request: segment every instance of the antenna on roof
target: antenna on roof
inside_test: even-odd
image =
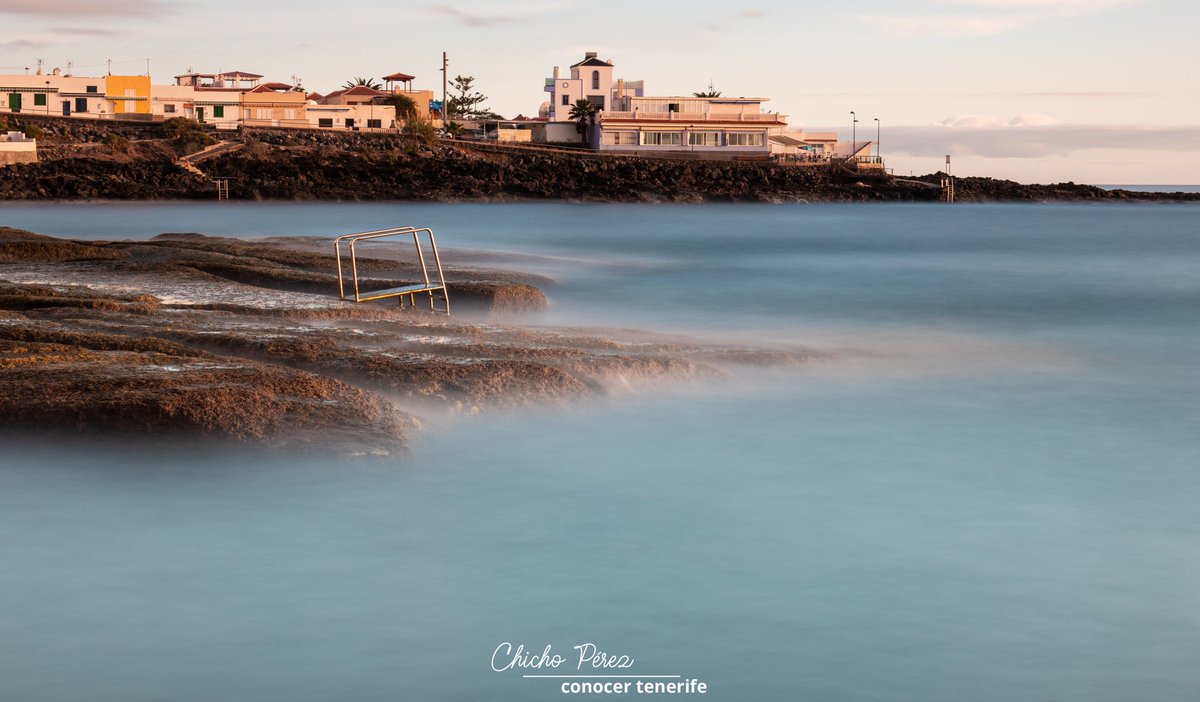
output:
[[[37,61],[37,75],[43,75],[43,69],[44,59],[38,58]]]
[[[66,75],[69,76],[73,75],[73,60],[69,60],[67,63]]]

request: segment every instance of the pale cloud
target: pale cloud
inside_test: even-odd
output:
[[[483,15],[471,13],[464,10],[446,5],[437,5],[432,8],[435,13],[450,17],[462,24],[469,27],[487,27],[516,21],[514,17],[506,15]]]
[[[862,19],[890,33],[908,36],[939,35],[944,36],[985,36],[1005,33],[1051,20],[1097,14],[1108,11],[1118,6],[1139,3],[1146,0],[933,0],[925,5],[931,12],[925,14],[915,13],[900,15],[865,15]]]
[[[1028,22],[1028,18],[1020,16],[975,15],[961,14],[948,15],[921,16],[871,15],[862,18],[871,24],[889,33],[907,36],[923,35],[978,36],[1000,34],[1025,26]]]
[[[95,0],[0,0],[0,14],[14,14],[48,16],[148,16],[160,14],[165,8],[164,4],[158,0],[106,0],[102,2]]]
[[[945,5],[961,5],[976,6],[1006,9],[1036,9],[1062,11],[1094,11],[1099,8],[1124,4],[1131,4],[1146,1],[1144,0],[937,0],[936,4]]]
[[[0,41],[0,50],[14,50],[33,49],[42,47],[46,45],[46,41],[24,38],[19,38],[15,39]]]
[[[1038,113],[1025,113],[1016,116],[1006,122],[990,115],[961,115],[947,118],[939,122],[937,126],[960,128],[983,128],[1016,127],[1047,126],[1060,123],[1057,119],[1051,116]]]
[[[949,118],[933,126],[896,126],[887,130],[884,140],[891,152],[921,157],[936,157],[947,153],[963,157],[1006,158],[1040,158],[1069,155],[1081,151],[1104,149],[1169,152],[1200,152],[1200,126],[1129,126],[1058,124],[1045,114],[1018,115],[1007,122],[981,115],[967,115]]]

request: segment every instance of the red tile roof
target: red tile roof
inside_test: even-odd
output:
[[[395,81],[404,82],[414,80],[415,76],[410,75],[398,72],[387,76],[383,76],[383,80],[388,81]]]
[[[252,93],[281,92],[285,92],[293,90],[293,86],[286,84],[273,82],[260,85],[248,92]]]
[[[345,96],[369,96],[374,97],[387,95],[386,93],[364,86],[355,86],[351,88],[335,91],[323,97],[330,98]]]

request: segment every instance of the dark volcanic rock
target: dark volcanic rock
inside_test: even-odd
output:
[[[411,420],[384,399],[333,380],[294,370],[249,362],[135,351],[95,350],[108,345],[107,341],[88,341],[85,334],[71,337],[80,344],[46,343],[0,338],[0,423],[6,429],[45,429],[98,436],[125,435],[162,438],[179,437],[220,438],[279,448],[297,448],[344,453],[354,447],[364,452],[388,453],[403,448]]]
[[[198,236],[172,236],[152,242],[74,242],[9,231],[3,242],[42,246],[35,256],[0,262],[0,318],[0,430],[164,439],[199,437],[288,450],[384,454],[401,448],[416,421],[392,402],[433,412],[467,412],[545,404],[650,388],[658,380],[721,375],[718,363],[788,366],[817,356],[641,339],[628,341],[572,331],[469,324],[452,317],[340,301],[334,293],[328,255]],[[456,307],[474,285],[493,313],[545,304],[540,289],[511,281],[500,271],[461,271],[490,281],[457,281],[450,293]],[[395,261],[367,260],[382,275],[395,268]],[[73,244],[94,248],[77,260]]]
[[[0,226],[0,262],[35,262],[68,261],[122,258],[125,254],[119,251],[104,248],[89,244],[44,236],[21,230]]]

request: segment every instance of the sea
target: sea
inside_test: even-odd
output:
[[[433,227],[447,261],[490,254],[514,269],[551,276],[550,308],[519,323],[651,332],[707,342],[830,352],[833,357],[798,368],[744,368],[716,378],[650,383],[635,377],[572,407],[436,418],[405,455],[379,463],[255,454],[8,439],[0,455],[0,701],[529,701],[636,696],[744,701],[1190,702],[1200,697],[1200,207],[1192,204],[990,204],[766,205],[231,203],[24,204],[0,205],[0,224],[85,239],[144,239],[165,231],[244,236],[322,236],[407,224]],[[627,683],[628,691],[585,692],[585,683]]]

